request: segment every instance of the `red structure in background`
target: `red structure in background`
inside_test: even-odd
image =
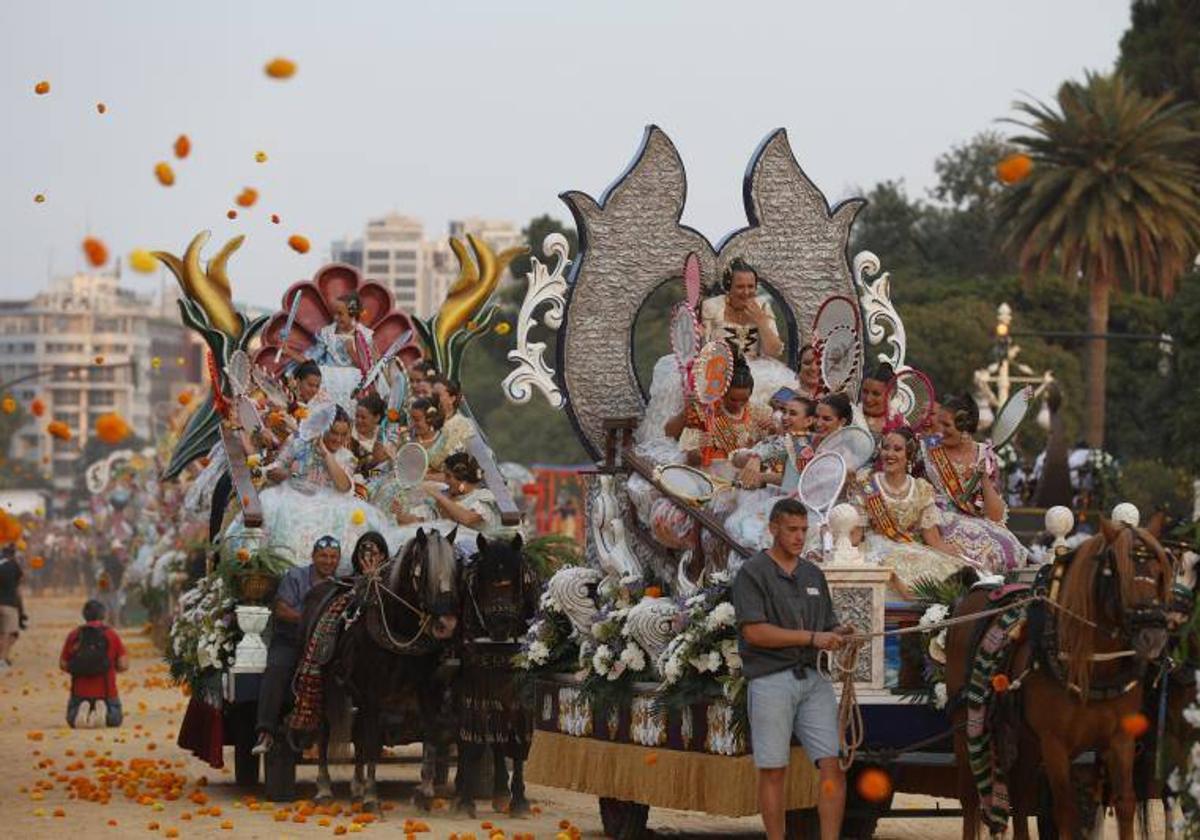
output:
[[[579,474],[580,470],[588,469],[592,465],[534,465],[530,468],[535,477],[535,482],[523,486],[522,491],[532,504],[536,530],[539,535],[557,533],[572,537],[582,545],[584,538],[584,487]]]

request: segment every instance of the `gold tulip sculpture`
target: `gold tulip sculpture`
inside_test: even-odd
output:
[[[226,272],[228,258],[244,243],[243,235],[232,238],[201,268],[200,252],[210,237],[209,231],[201,231],[190,241],[181,258],[164,251],[154,251],[153,255],[172,271],[184,292],[179,301],[181,315],[185,324],[200,334],[209,348],[209,364],[213,382],[213,391],[191,416],[163,474],[164,481],[177,476],[189,463],[206,454],[218,440],[221,416],[218,409],[232,393],[224,370],[231,356],[238,349],[248,352],[250,342],[268,321],[268,315],[250,320],[234,306],[231,283]]]
[[[427,320],[417,320],[418,329],[438,368],[449,378],[457,378],[464,351],[472,340],[487,331],[498,309],[491,300],[508,265],[517,257],[529,251],[523,246],[508,248],[495,255],[488,243],[469,233],[465,244],[461,239],[451,238],[449,244],[459,264],[459,274],[435,316]]]

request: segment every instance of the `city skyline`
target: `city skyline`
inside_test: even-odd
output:
[[[115,258],[139,247],[179,251],[199,229],[212,229],[215,240],[245,232],[248,241],[229,266],[239,301],[275,307],[284,288],[328,259],[328,244],[362,220],[395,209],[438,231],[441,221],[466,216],[510,219],[520,227],[542,212],[570,221],[556,195],[572,188],[598,195],[633,154],[646,123],[660,124],[679,146],[691,179],[684,220],[714,241],[743,223],[740,176],[757,143],[777,126],[786,127],[801,164],[832,202],[887,178],[903,178],[914,196],[931,186],[936,155],[996,124],[1020,95],[1049,98],[1062,80],[1111,66],[1130,13],[1125,2],[1011,3],[1003,15],[973,4],[935,2],[913,10],[887,3],[861,9],[757,3],[636,4],[638,27],[626,25],[635,4],[575,5],[457,3],[432,7],[388,4],[214,3],[199,17],[174,4],[8,3],[0,12],[0,63],[8,84],[0,88],[0,107],[19,129],[0,139],[9,166],[0,174],[0,245],[6,256],[4,289],[46,286],[48,279],[86,268],[79,245],[86,234],[103,238]],[[296,59],[300,70],[286,83],[265,78],[262,65],[277,54]],[[259,202],[228,221],[236,195],[247,185],[259,190]],[[170,161],[178,178],[169,189],[153,180],[155,161]],[[170,147],[181,132],[192,139],[192,155],[176,161]],[[285,245],[290,234],[308,236],[314,248],[302,257]],[[50,80],[50,94],[35,97],[33,85]],[[133,279],[145,291],[159,280]]]

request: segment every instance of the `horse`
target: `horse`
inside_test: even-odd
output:
[[[422,720],[436,720],[443,703],[435,676],[443,652],[456,635],[460,605],[458,557],[453,544],[455,530],[448,536],[420,529],[395,557],[356,583],[353,604],[345,607],[345,630],[340,633],[326,670],[324,705],[326,725],[322,725],[317,782],[317,802],[332,800],[332,785],[328,769],[329,721],[340,706],[338,693],[351,701],[355,709],[352,730],[355,764],[351,793],[368,812],[379,808],[375,776],[384,741],[383,713],[396,705],[405,692],[416,696]],[[413,800],[423,810],[430,811],[434,797],[437,744],[433,738],[423,740],[421,780]]]
[[[1037,765],[1041,762],[1053,799],[1053,811],[1060,838],[1075,838],[1080,821],[1071,774],[1071,759],[1087,749],[1097,750],[1112,791],[1122,840],[1132,839],[1136,803],[1132,774],[1137,730],[1126,723],[1142,709],[1142,678],[1149,664],[1161,655],[1167,641],[1166,612],[1173,576],[1171,561],[1157,540],[1146,531],[1101,521],[1101,533],[1046,566],[1033,592],[1042,597],[1022,608],[1025,614],[1005,629],[1000,618],[951,626],[947,640],[947,682],[960,778],[964,840],[976,837],[981,818],[979,793],[972,769],[968,733],[967,688],[985,642],[1012,641],[999,651],[1001,681],[991,678],[992,694],[986,700],[986,728],[994,734],[991,766],[1011,767],[1014,838],[1028,838],[1027,816],[1036,811]],[[954,617],[968,616],[997,606],[989,590],[974,589],[953,610]],[[991,824],[993,834],[1004,828]]]
[[[529,752],[533,731],[532,709],[523,704],[511,658],[519,651],[519,641],[536,613],[540,592],[537,578],[522,551],[522,538],[518,535],[509,542],[487,540],[481,535],[477,540],[478,552],[463,573],[462,664],[457,686],[459,767],[456,779],[456,810],[474,818],[481,758],[489,751],[494,765],[493,807],[519,816],[530,811],[524,790],[523,765]],[[505,758],[514,762],[510,789]]]

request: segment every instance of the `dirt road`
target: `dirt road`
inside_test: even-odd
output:
[[[297,802],[282,806],[260,801],[261,791],[236,787],[230,769],[216,771],[174,746],[186,699],[179,688],[170,684],[163,663],[147,637],[134,627],[121,630],[131,656],[131,670],[121,677],[119,687],[126,715],[123,727],[112,730],[70,730],[64,723],[68,681],[57,669],[58,652],[65,634],[76,624],[82,598],[30,599],[31,628],[17,644],[14,668],[0,672],[0,710],[5,724],[0,731],[0,808],[4,834],[10,837],[227,837],[270,838],[392,833],[423,820],[433,837],[486,838],[499,827],[508,839],[520,834],[553,839],[565,820],[587,838],[604,836],[593,797],[533,785],[529,793],[540,813],[520,821],[493,812],[481,801],[478,821],[453,818],[442,809],[426,816],[413,808],[408,799],[417,776],[417,766],[395,765],[381,769],[384,821],[364,825],[353,822],[346,786],[350,768],[334,768],[335,786],[344,813],[335,816],[316,813]],[[759,822],[751,818],[738,820],[662,810],[651,811],[651,827],[660,835],[679,837],[749,837],[759,835]],[[959,837],[959,823],[955,819],[885,820],[878,837],[934,840]],[[312,796],[314,769],[300,769],[301,795]],[[933,800],[906,796],[902,805],[931,807]],[[1110,819],[1105,836],[1117,836]]]

